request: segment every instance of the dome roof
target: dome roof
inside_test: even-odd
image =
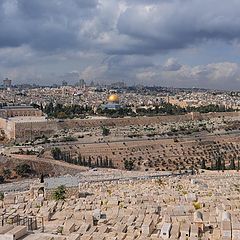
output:
[[[119,98],[118,95],[114,94],[113,94],[109,96],[108,99],[109,102],[119,102]]]

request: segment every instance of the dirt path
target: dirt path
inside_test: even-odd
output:
[[[14,159],[25,161],[29,161],[35,163],[43,163],[50,164],[54,166],[55,165],[61,167],[67,168],[80,171],[85,171],[89,169],[86,167],[76,165],[68,163],[61,161],[55,160],[48,158],[38,158],[37,156],[33,155],[25,155],[11,154],[8,156],[10,156]]]

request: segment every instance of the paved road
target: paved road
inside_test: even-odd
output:
[[[50,189],[58,187],[60,185],[64,185],[67,187],[77,187],[80,183],[84,183],[89,182],[87,183],[106,182],[133,181],[145,180],[152,179],[156,179],[164,177],[180,176],[188,174],[190,174],[190,171],[189,171],[185,173],[173,173],[169,172],[161,173],[143,174],[145,173],[133,172],[133,174],[139,173],[138,174],[140,175],[130,176],[107,176],[101,175],[103,176],[98,176],[96,175],[95,177],[84,175],[72,176],[68,175],[59,177],[50,178],[46,178],[45,181],[47,189]],[[1,184],[0,187],[0,192],[17,192],[26,191],[29,189],[30,185],[35,179],[28,179],[30,180],[25,180],[13,183]]]

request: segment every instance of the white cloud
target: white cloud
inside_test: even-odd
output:
[[[188,65],[182,65],[182,67],[175,71],[165,71],[165,67],[157,66],[150,68],[143,69],[136,74],[136,78],[144,82],[144,81],[153,84],[159,83],[160,86],[162,82],[167,86],[171,86],[174,84],[179,87],[203,86],[207,86],[215,88],[234,88],[235,84],[239,84],[240,78],[240,64],[235,63],[231,62],[221,62],[217,63],[213,63],[211,64],[194,66],[192,67]]]
[[[81,78],[88,80],[91,80],[102,79],[106,72],[107,72],[108,68],[108,66],[106,65],[102,65],[100,66],[96,66],[98,67],[93,66],[89,66],[80,73]]]
[[[181,64],[179,64],[176,58],[169,58],[164,65],[164,70],[167,71],[177,71],[182,67]]]

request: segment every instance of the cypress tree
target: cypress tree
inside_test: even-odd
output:
[[[78,165],[78,159],[76,158],[73,159],[73,164]]]
[[[113,165],[112,159],[110,159],[109,162],[109,167],[111,168],[115,167]]]
[[[231,158],[230,165],[230,170],[235,170],[236,168],[235,163],[235,159],[233,158]]]
[[[239,173],[240,165],[240,160],[238,156],[238,161],[237,170]]]
[[[80,153],[78,156],[78,164],[81,165],[82,165],[82,157]]]
[[[206,169],[205,159],[202,159],[201,165],[201,169]]]
[[[212,158],[211,161],[211,170],[214,170],[214,163]]]
[[[223,157],[222,162],[222,170],[224,173],[225,167],[225,159]]]
[[[105,167],[109,167],[109,163],[108,158],[106,155],[105,163]]]
[[[96,166],[99,167],[99,157],[98,155],[96,162]]]
[[[215,170],[218,170],[218,157],[216,160],[215,166]]]
[[[217,169],[218,171],[224,168],[222,166],[222,163],[221,159],[222,161],[221,156],[219,156],[217,160]]]
[[[64,161],[66,161],[65,156],[65,152],[62,152],[61,154],[61,158],[60,159]]]
[[[84,155],[83,160],[83,166],[86,166],[86,160]]]
[[[88,166],[91,167],[92,167],[91,157],[89,155],[88,162]]]

